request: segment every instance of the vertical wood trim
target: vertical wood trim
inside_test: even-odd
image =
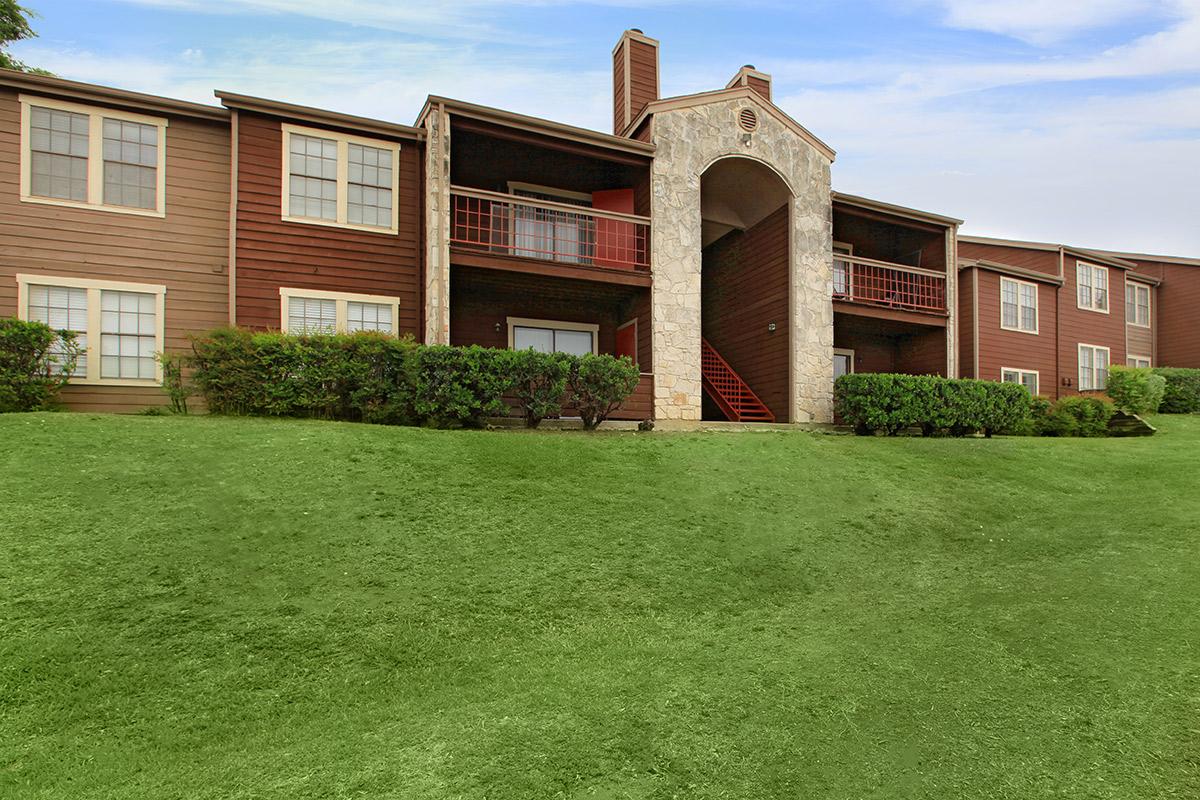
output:
[[[1055,312],[1056,320],[1054,344],[1055,356],[1055,400],[1059,399],[1062,395],[1063,380],[1064,375],[1061,367],[1062,357],[1061,337],[1062,331],[1062,316],[1061,311],[1062,299],[1065,289],[1065,251],[1061,245],[1058,249],[1058,277],[1061,282],[1055,289]],[[1073,287],[1072,292],[1077,297],[1077,287]]]
[[[632,116],[631,100],[632,90],[631,59],[632,40],[626,36],[623,47],[624,73],[624,85],[623,89],[624,109],[623,130],[618,133],[622,134],[628,129],[632,122],[631,116]]]
[[[799,355],[800,338],[796,333],[795,315],[796,301],[796,280],[795,249],[793,241],[794,217],[796,210],[796,197],[792,195],[788,197],[787,224],[787,232],[788,286],[786,334],[789,338],[788,346],[787,407],[789,422],[797,422],[800,416],[797,404],[797,396],[795,384],[796,362]],[[832,294],[830,290],[828,303],[832,304]],[[828,257],[832,266],[832,251]],[[829,377],[832,383],[832,369]],[[829,316],[832,324],[833,314]]]
[[[972,297],[973,373],[971,378],[979,379],[980,363],[979,309],[979,292],[980,270],[976,267],[972,267]]]
[[[952,226],[947,229],[945,236],[946,303],[948,315],[945,338],[946,360],[946,375],[949,379],[958,377],[958,333],[957,329],[958,297],[957,240],[957,226]]]
[[[239,188],[238,183],[239,159],[239,113],[237,109],[233,109],[231,114],[230,189],[228,246],[228,310],[229,324],[234,327],[237,323],[237,284],[236,280],[237,264],[237,227]]]

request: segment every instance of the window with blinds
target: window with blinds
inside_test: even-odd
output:
[[[1002,277],[1000,281],[1001,291],[1001,328],[1030,333],[1038,333],[1038,286],[1033,283]]]
[[[347,330],[351,332],[360,331],[372,331],[390,334],[395,334],[392,306],[387,304],[347,301]]]
[[[88,293],[86,289],[60,286],[29,285],[28,290],[27,319],[44,323],[56,331],[67,330],[76,332],[76,341],[81,350],[86,350],[88,335]],[[85,357],[80,357],[70,375],[78,377],[86,376],[87,362]],[[60,342],[50,349],[56,361],[64,354]]]
[[[305,334],[332,333],[336,331],[337,309],[335,300],[306,297],[289,297],[287,331],[293,334]]]
[[[166,120],[112,109],[95,108],[48,98],[22,96],[20,100],[23,114],[21,197],[23,201],[71,205],[137,214],[165,215],[164,184]]]

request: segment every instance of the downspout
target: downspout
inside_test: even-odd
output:
[[[972,266],[971,270],[972,280],[972,310],[973,340],[973,353],[972,378],[979,379],[980,375],[979,363],[980,359],[979,314],[979,276],[980,272],[978,266]]]

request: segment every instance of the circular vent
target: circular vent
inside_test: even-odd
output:
[[[751,109],[747,108],[740,111],[738,117],[739,126],[744,130],[748,132],[752,132],[756,130],[759,122],[757,114]]]

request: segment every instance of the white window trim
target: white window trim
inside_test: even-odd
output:
[[[1127,365],[1135,368],[1139,368],[1137,362],[1145,362],[1145,368],[1152,368],[1152,358],[1149,356],[1145,356],[1129,354],[1127,356]],[[1131,361],[1136,363],[1130,364]]]
[[[1027,375],[1033,375],[1035,378],[1037,391],[1030,393],[1034,396],[1040,395],[1040,371],[1017,368],[1001,367],[1000,372],[1000,381],[1004,382],[1004,374],[1007,372],[1017,373],[1019,378],[1017,385],[1025,386],[1020,379]]]
[[[1106,363],[1109,371],[1112,367],[1111,350],[1109,347],[1080,343],[1077,347],[1077,375],[1079,392],[1092,391],[1100,392],[1105,391],[1106,387],[1102,388],[1095,387],[1083,390],[1082,353],[1083,348],[1088,348],[1097,351],[1105,351],[1107,355]],[[1092,369],[1094,379],[1096,371],[1094,365]],[[1095,379],[1091,382],[1095,384]]]
[[[590,332],[592,333],[592,354],[598,354],[598,340],[599,324],[578,323],[550,320],[513,317],[507,317],[507,343],[508,349],[514,349],[514,328],[519,327],[527,327],[543,329],[551,329]]]
[[[1076,282],[1075,289],[1077,308],[1095,313],[1109,314],[1112,302],[1112,290],[1111,273],[1108,267],[1093,264],[1083,261],[1076,261]],[[1104,308],[1099,308],[1094,305],[1096,294],[1095,282],[1093,278],[1092,290],[1093,306],[1086,306],[1079,303],[1079,273],[1081,266],[1094,270],[1103,270],[1106,277],[1106,304]]]
[[[553,196],[564,199],[582,201],[586,201],[590,207],[593,201],[592,194],[578,192],[537,184],[515,181],[508,181],[507,186],[509,194],[514,194],[518,191],[522,191]]]
[[[348,333],[348,302],[357,302],[391,306],[393,325],[393,336],[399,336],[399,298],[397,297],[284,287],[280,287],[281,332],[289,333],[289,300],[295,298],[334,300],[336,312],[335,333]]]
[[[282,130],[281,177],[281,220],[289,222],[395,235],[398,231],[399,209],[400,143],[356,136],[325,130],[284,123],[280,126]],[[336,220],[330,220],[290,215],[290,137],[294,134],[330,140],[337,144],[337,179]],[[391,151],[393,159],[391,224],[387,227],[358,224],[347,222],[349,174],[348,152],[350,144],[354,144]]]
[[[18,288],[18,318],[28,320],[28,286],[53,286],[88,290],[87,319],[89,346],[83,357],[86,375],[69,377],[68,384],[131,387],[162,386],[162,364],[156,359],[155,379],[131,379],[101,378],[101,359],[102,313],[100,291],[123,291],[155,295],[155,353],[164,353],[165,329],[165,286],[91,279],[33,274],[16,274]]]
[[[1126,281],[1127,289],[1133,289],[1134,293],[1134,299],[1135,313],[1133,322],[1126,320],[1127,324],[1131,326],[1146,329],[1150,329],[1152,326],[1153,313],[1152,304],[1152,295],[1151,286],[1134,281]],[[1142,290],[1146,291],[1147,323],[1143,324],[1136,321],[1137,298],[1137,292]]]
[[[1038,284],[1001,275],[999,296],[1000,310],[1000,328],[1007,331],[1023,333],[1029,335],[1038,335],[1040,328],[1040,300]],[[1030,286],[1034,289],[1035,328],[1030,331],[1019,327],[1021,316],[1020,289],[1021,285]],[[1003,313],[1004,299],[1004,282],[1009,282],[1017,285],[1017,297],[1018,327],[1005,326]]]
[[[850,368],[848,374],[855,374],[855,350],[846,348],[834,348],[833,352],[835,356],[840,355],[847,356],[849,359]]]
[[[166,216],[166,139],[167,119],[94,106],[84,105],[33,95],[20,94],[19,98],[21,111],[20,177],[19,181],[20,201],[25,202],[162,218]],[[32,106],[89,115],[87,188],[88,200],[84,202],[32,195],[31,112]],[[103,122],[105,118],[139,123],[156,126],[158,131],[157,148],[158,162],[156,168],[156,209],[143,209],[103,203]]]

